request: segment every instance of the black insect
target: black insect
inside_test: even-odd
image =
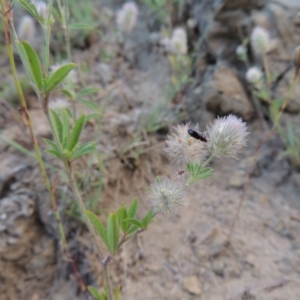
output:
[[[189,128],[188,131],[189,135],[196,139],[201,141],[203,142],[207,142],[207,139],[205,135],[199,131],[195,129]]]

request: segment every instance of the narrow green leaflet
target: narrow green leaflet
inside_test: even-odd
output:
[[[96,149],[96,145],[95,142],[89,142],[85,144],[79,147],[79,148],[72,157],[72,161],[79,158],[80,157]]]
[[[44,83],[43,79],[43,75],[40,61],[35,51],[26,41],[22,41],[22,44],[26,52],[31,68],[35,85],[36,85],[39,91],[42,91]]]
[[[94,214],[91,212],[87,210],[85,210],[85,213],[86,215],[90,220],[97,231],[104,242],[110,251],[110,249],[108,239],[108,235],[106,230],[100,219]]]
[[[29,78],[30,82],[33,86],[36,92],[38,92],[38,88],[35,83],[35,80],[33,72],[28,58],[27,53],[24,47],[20,42],[16,42],[15,44],[17,48],[21,59],[25,70],[27,75]]]
[[[35,18],[39,17],[38,16],[38,13],[36,8],[35,5],[31,4],[33,3],[28,3],[27,0],[26,1],[24,0],[19,0],[19,1],[28,12]]]
[[[129,219],[124,219],[123,222],[125,222],[125,223],[133,225],[139,228],[142,228],[142,224],[137,220],[132,218],[127,218]]]
[[[80,98],[93,94],[98,93],[100,89],[99,88],[87,87],[85,88],[84,88],[78,92],[76,96],[77,96],[77,99]]]
[[[88,290],[92,296],[93,296],[95,300],[106,300],[105,296],[101,293],[95,288],[91,286],[86,287],[88,288]]]
[[[85,23],[75,23],[77,24],[73,24],[69,25],[69,29],[72,30],[93,30],[94,28],[94,27],[86,25]]]
[[[151,209],[147,214],[141,221],[141,225],[142,225],[141,227],[145,230],[147,230],[149,224],[153,222],[153,212]]]
[[[189,175],[188,183],[191,184],[195,183],[197,181],[205,178],[210,177],[213,175],[213,169],[209,167],[203,168],[202,169],[202,165],[189,163],[188,165],[187,163],[187,167]]]
[[[118,247],[119,239],[119,227],[117,214],[114,214],[110,213],[108,217],[107,232],[109,247],[110,251],[113,253],[115,253]]]
[[[76,121],[68,144],[68,150],[71,151],[72,151],[77,144],[81,134],[85,121],[85,115],[81,115]]]
[[[115,290],[114,295],[114,300],[120,300],[121,298],[121,287],[117,287]]]
[[[70,71],[74,69],[76,65],[74,63],[71,63],[64,65],[57,69],[47,81],[45,86],[45,90],[44,91],[46,95],[48,94],[60,84],[66,77],[69,73]]]
[[[62,147],[65,148],[67,147],[68,143],[70,128],[68,112],[65,109],[61,111],[62,117],[62,124],[63,128],[62,137]]]
[[[126,207],[124,207],[124,209],[122,211],[123,216],[121,217],[119,217],[119,223],[123,232],[123,233],[127,234],[128,229],[129,231],[130,224],[125,223],[122,221],[128,217],[126,216],[128,216]],[[117,213],[118,215],[118,212]]]
[[[138,202],[137,198],[135,198],[132,203],[128,211],[128,218],[135,218],[137,212],[138,206]]]
[[[53,130],[54,130],[56,135],[58,138],[60,143],[62,143],[63,131],[63,125],[57,113],[53,110],[49,110],[50,114],[50,118],[52,126],[53,126]]]
[[[77,101],[84,105],[96,111],[100,110],[99,109],[98,105],[97,104],[90,101],[84,100],[79,100]]]
[[[60,159],[62,158],[61,155],[57,150],[53,149],[48,149],[44,151]]]
[[[61,154],[59,148],[56,143],[48,139],[43,139],[46,144],[51,148],[46,150],[46,151],[48,150],[52,150],[51,152],[55,151],[53,152],[58,153],[59,156],[61,156]]]

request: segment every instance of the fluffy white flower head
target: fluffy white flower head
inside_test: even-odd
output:
[[[187,54],[188,49],[187,44],[187,35],[185,29],[184,29],[180,27],[174,29],[173,34],[171,40],[171,47],[172,51],[176,54],[183,54],[181,55]]]
[[[161,179],[157,177],[154,184],[153,183],[149,189],[149,197],[154,214],[155,213],[167,214],[171,214],[175,212],[178,206],[183,206],[184,204],[183,195],[184,197],[184,190],[179,184],[168,179]]]
[[[236,49],[236,53],[237,55],[242,57],[245,56],[247,51],[244,45],[239,45]]]
[[[138,9],[136,4],[132,2],[128,2],[123,5],[121,10],[118,11],[116,18],[116,22],[120,30],[127,32],[130,32],[134,27],[137,21]]]
[[[27,15],[26,15],[22,17],[19,24],[17,32],[18,32],[18,36],[20,40],[25,40],[29,42],[33,42],[35,38],[36,34],[36,29],[35,25],[34,20],[33,18]]]
[[[49,102],[48,108],[54,110],[67,108],[69,106],[69,102],[66,99],[62,98],[56,98],[56,99]]]
[[[176,133],[173,135],[168,137],[166,141],[167,146],[164,150],[167,154],[172,162],[176,163],[180,166],[184,166],[188,163],[198,163],[200,164],[203,160],[207,153],[206,147],[205,143],[202,142],[192,137],[188,134],[189,124],[179,125],[175,126]],[[195,129],[199,129],[196,126]]]
[[[263,73],[262,72],[259,68],[255,67],[252,67],[248,69],[246,73],[246,78],[248,82],[254,85],[256,85],[262,82],[263,77]]]
[[[269,32],[265,29],[262,27],[258,26],[254,28],[251,34],[251,45],[254,51],[257,55],[262,55],[268,52],[270,45],[270,39]]]
[[[243,122],[242,119],[232,114],[225,117],[215,119],[213,124],[207,128],[208,134],[208,141],[207,145],[209,150],[213,155],[217,157],[224,156],[234,157],[238,154],[242,147],[246,145],[246,136],[248,135],[246,123]]]
[[[45,2],[38,0],[31,0],[32,4],[35,6],[38,13],[38,15],[40,19],[39,21],[44,22],[46,21],[48,17],[49,7]]]

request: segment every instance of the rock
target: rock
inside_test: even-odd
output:
[[[300,173],[298,172],[293,172],[292,176],[291,177],[291,181],[295,187],[300,188]]]
[[[215,274],[221,277],[224,277],[224,272],[226,265],[224,261],[218,260],[214,260],[212,264],[212,268]]]
[[[110,65],[106,63],[100,62],[94,67],[93,72],[96,76],[100,77],[100,80],[106,85],[110,84],[113,80],[114,78],[114,74],[112,69]]]
[[[208,68],[204,77],[204,81],[202,85],[202,90],[201,97],[203,100],[207,109],[219,115],[223,115],[233,113],[241,117],[245,120],[249,120],[253,117],[254,110],[251,104],[248,99],[246,94],[238,78],[236,73],[230,68],[224,65],[219,64],[215,67]]]
[[[235,171],[231,177],[230,176],[229,183],[230,187],[237,188],[242,188],[247,181],[247,173],[243,170],[237,170],[239,171]]]
[[[195,276],[190,276],[182,279],[183,288],[188,292],[193,295],[200,295],[201,293],[201,289],[199,285],[199,281],[197,277]]]

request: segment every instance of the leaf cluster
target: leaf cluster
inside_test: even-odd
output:
[[[213,175],[213,169],[209,167],[203,167],[202,165],[195,163],[188,163],[187,166],[187,168],[189,176],[188,181],[188,185],[190,185],[194,183],[199,180],[210,177]]]
[[[95,142],[88,142],[81,145],[79,141],[85,122],[85,115],[82,115],[76,120],[72,130],[71,130],[69,122],[70,117],[68,111],[62,108],[60,117],[57,112],[53,110],[50,110],[49,113],[50,120],[53,131],[56,138],[56,142],[52,141],[48,139],[44,139],[49,148],[45,151],[60,159],[65,160],[71,162],[88,153],[92,151],[96,148]]]
[[[123,204],[116,213],[110,213],[107,220],[107,224],[106,228],[101,221],[96,215],[86,209],[85,214],[90,220],[110,252],[114,254],[118,249],[121,244],[131,236],[135,234],[139,230],[146,230],[151,222],[153,222],[153,213],[151,210],[145,215],[143,219],[139,220],[135,217],[138,209],[138,200],[134,199],[132,203],[128,209]],[[120,231],[122,231],[123,236],[120,240]]]
[[[52,74],[46,76],[43,72],[41,63],[37,54],[33,48],[25,41],[20,42],[16,42],[16,46],[27,74],[34,89],[37,95],[41,95],[46,96],[58,86],[66,78],[70,71],[74,69],[76,65],[73,63],[68,63],[63,65],[59,68]]]

